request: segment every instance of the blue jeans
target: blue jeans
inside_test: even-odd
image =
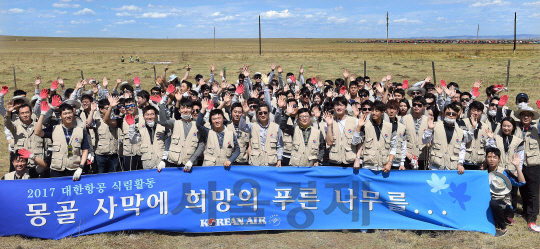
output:
[[[96,155],[95,161],[97,165],[98,173],[103,173],[116,172],[119,162],[117,153],[112,155]]]

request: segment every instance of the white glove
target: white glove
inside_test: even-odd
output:
[[[191,161],[189,161],[185,164],[184,171],[190,171],[192,167],[192,165],[193,165]]]
[[[166,167],[166,163],[163,161],[162,161],[158,164],[157,168],[158,172],[161,172],[162,169]]]
[[[82,168],[78,168],[75,172],[73,176],[73,181],[78,181],[80,178],[83,170]]]
[[[411,159],[411,168],[414,169],[418,169],[418,159],[417,161],[416,157],[415,155],[412,161]]]
[[[92,161],[90,162],[93,163],[94,162],[94,158],[93,153],[89,153],[87,159],[88,160]]]
[[[167,94],[165,94],[162,98],[160,102],[157,104],[167,104],[168,98]]]

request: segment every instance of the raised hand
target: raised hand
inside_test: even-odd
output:
[[[249,107],[247,103],[247,100],[243,100],[245,101],[242,103],[243,114],[246,115],[249,111],[250,108]]]
[[[207,109],[209,110],[213,110],[214,108],[214,103],[212,99],[209,99],[208,101],[208,105]]]
[[[238,85],[236,88],[236,93],[240,95],[244,93],[245,89],[245,86],[243,85]]]
[[[118,77],[116,83],[117,81],[117,85],[121,83],[122,81],[121,77]]]
[[[62,103],[61,98],[59,95],[56,95],[52,97],[52,106],[57,107]]]
[[[215,66],[216,65],[212,64],[210,70],[212,72],[214,72],[215,68]]]
[[[351,97],[350,93],[347,91],[346,91],[344,95],[348,102],[349,100],[350,102]]]
[[[33,153],[24,148],[22,148],[18,150],[18,154],[19,154],[21,158],[25,158],[26,159],[31,158]]]
[[[277,101],[278,109],[279,107],[282,111],[286,106],[287,105],[286,103],[286,97],[282,95],[282,96],[279,97]]]
[[[536,102],[537,108],[539,108],[540,110],[540,100],[537,100]]]
[[[286,114],[289,115],[293,113],[294,111],[294,106],[293,108],[294,103],[293,102],[289,102],[287,105]]]
[[[332,114],[329,112],[324,112],[323,118],[327,124],[327,125],[331,125],[333,122],[334,118],[333,114]]]
[[[358,122],[358,127],[362,127],[366,124],[367,116],[369,115],[365,115],[362,113],[360,113],[360,116]]]
[[[126,123],[129,125],[133,125],[135,122],[134,116],[130,114],[127,114],[125,118]]]
[[[118,105],[119,99],[119,97],[118,96],[114,97],[110,95],[109,94],[108,98],[110,106],[114,107]]]
[[[41,82],[41,77],[40,76],[36,76],[35,81],[35,85],[38,86]]]
[[[0,94],[3,95],[7,94],[9,90],[8,86],[2,86],[1,91],[0,89]]]
[[[187,71],[190,71],[191,68],[189,64],[188,65],[184,67]],[[168,69],[168,66],[167,67]]]
[[[432,79],[430,76],[428,76],[424,79],[424,83],[430,83]]]
[[[513,156],[512,161],[511,161],[514,166],[519,167],[520,159],[519,155],[516,153],[514,153]]]
[[[352,107],[354,114],[355,117],[359,117],[360,115],[360,109],[356,106],[358,105],[356,105],[352,106]]]
[[[243,72],[243,73],[246,78],[249,77],[250,73],[250,72],[247,67]]]
[[[57,89],[59,84],[58,81],[53,81],[50,88],[52,89],[50,90],[54,90],[53,91]]]
[[[311,83],[314,85],[318,84],[317,83],[317,79],[314,77],[311,78]]]
[[[226,103],[230,103],[228,102],[232,101],[231,93],[229,92],[227,92],[223,98],[223,101]]]
[[[50,108],[48,103],[46,102],[48,101],[42,101],[40,104],[41,115],[45,115]]]
[[[446,81],[442,79],[440,82],[440,84],[443,88],[447,86],[446,82],[444,82]]]
[[[63,86],[64,85],[63,78],[59,76],[57,78],[58,84]]]
[[[503,95],[502,97],[501,95],[500,101],[499,99],[498,105],[502,107],[503,106],[508,102],[508,97],[507,95]]]
[[[345,79],[346,80],[349,76],[350,74],[348,70],[344,68],[343,71],[343,75]]]
[[[330,99],[333,97],[333,92],[334,91],[331,90],[327,91],[326,96],[329,100]]]
[[[153,95],[149,97],[151,98],[150,99],[156,103],[160,103],[160,102],[162,98],[161,96],[157,95]]]
[[[223,78],[224,74],[223,71],[220,71],[219,75]]]
[[[92,91],[95,96],[99,91],[98,85],[96,84],[97,85],[92,85]]]
[[[301,67],[299,71],[299,72],[302,76],[304,73],[304,67]]]
[[[259,91],[256,89],[252,91],[252,96],[250,97],[254,98],[258,98],[259,96]]]
[[[472,91],[472,94],[475,98],[479,97],[480,94],[479,89],[478,87],[474,87]]]
[[[313,108],[312,110],[312,114],[317,120],[320,116],[321,118],[321,110],[318,108]]]
[[[387,82],[388,81],[391,81],[392,79],[392,74],[390,73],[388,73],[386,77]]]
[[[76,90],[75,88],[76,91],[80,89],[84,86],[84,81],[80,80],[76,85]]]
[[[481,79],[477,79],[473,85],[473,88],[481,88],[482,84],[483,84],[483,80]]]
[[[432,130],[435,126],[434,119],[434,117],[429,117],[428,122],[428,129]]]
[[[279,67],[278,65],[277,70],[280,75],[283,71],[282,67],[280,66]]]
[[[346,93],[347,89],[345,86],[342,86],[340,89],[340,94],[343,95]]]
[[[276,63],[272,63],[271,66],[271,70],[274,71],[276,67]]]
[[[443,90],[441,86],[440,85],[436,85],[435,88],[435,89],[439,96],[441,96],[443,92]]]
[[[107,88],[109,82],[108,81],[107,77],[104,77],[103,79],[102,86],[105,88]]]
[[[137,86],[140,86],[140,77],[136,77],[133,79],[135,86],[139,87]]]
[[[91,111],[93,111],[97,110],[98,106],[97,102],[95,101],[94,100],[91,104]]]
[[[402,87],[402,89],[407,89],[409,85],[409,84],[408,80],[403,80]]]
[[[485,131],[488,137],[490,138],[494,138],[494,134],[493,131],[492,131],[488,128],[486,129],[485,130]]]
[[[183,97],[182,92],[181,94],[180,90],[176,90],[174,96],[175,94],[175,97],[176,101],[180,101]]]
[[[173,84],[169,84],[166,91],[168,95],[169,95],[175,92],[176,89],[174,85]]]
[[[6,106],[6,111],[8,114],[8,116],[10,112],[11,113],[14,109],[14,105],[13,101],[9,101]]]

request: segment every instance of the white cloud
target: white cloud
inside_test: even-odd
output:
[[[151,12],[147,12],[149,13],[144,13],[139,17],[146,18],[166,18],[170,16],[174,16],[176,14],[170,13],[165,13]]]
[[[14,14],[23,13],[24,11],[23,9],[17,8],[12,8],[6,11],[1,11],[4,13],[6,12],[10,14]]]
[[[336,8],[335,6],[334,11],[341,11],[345,9],[341,6],[337,7]]]
[[[120,13],[116,13],[116,16],[131,16],[136,15],[131,13],[126,12],[122,12]]]
[[[114,23],[117,24],[122,25],[127,24],[134,24],[137,22],[134,20],[127,20],[123,21]]]
[[[534,14],[529,17],[533,18],[540,17],[540,13],[534,13]]]
[[[439,21],[446,20],[446,18],[444,17],[438,17],[437,20]]]
[[[314,16],[315,15],[307,14],[309,15],[305,15],[305,18],[313,18]]]
[[[361,20],[357,23],[367,23],[367,20]]]
[[[74,15],[95,15],[95,12],[93,10],[86,8],[84,8],[84,9],[74,13]]]
[[[106,28],[103,28],[105,29],[99,31],[104,32],[108,32],[111,31]]]
[[[174,27],[178,28],[185,27],[185,25],[179,24]]]
[[[68,31],[63,31],[59,30],[55,32],[60,34],[63,33],[68,33]]]
[[[57,16],[50,14],[46,14],[42,15],[38,15],[39,18],[54,18]]]
[[[60,11],[55,9],[53,12],[56,14],[65,14],[68,12],[66,11]]]
[[[330,17],[329,16],[327,20],[328,22],[337,23],[344,23],[348,21],[348,19],[347,18],[343,18],[339,19],[334,16]]]
[[[540,1],[536,2],[526,3],[523,3],[523,6],[538,7],[540,7]]]
[[[288,11],[290,10],[286,9],[280,12],[274,11],[269,11],[262,13],[261,14],[262,18],[267,19],[271,19],[286,18],[294,16]]]
[[[55,3],[51,6],[57,8],[78,8],[81,6],[78,4],[71,4],[59,3]]]
[[[407,18],[403,18],[401,19],[393,20],[390,22],[395,23],[406,23],[417,24],[421,24],[422,22],[418,20],[408,20]]]
[[[218,16],[222,13],[218,12],[216,12],[211,15],[213,16]]]
[[[62,2],[71,2],[71,0],[59,0]]]
[[[224,17],[215,19],[215,21],[219,22],[224,21],[236,20],[235,19],[237,18],[234,16],[226,16]]]
[[[95,0],[85,0],[88,2],[93,2]]]
[[[142,8],[134,5],[125,5],[119,8],[112,8],[112,10],[123,11],[135,11],[139,12],[142,11]]]
[[[511,4],[511,2],[504,1],[500,0],[482,0],[468,6],[471,7],[481,7],[498,6],[503,6]]]
[[[146,7],[150,8],[155,7],[154,5],[150,4]]]
[[[89,21],[85,21],[81,20],[77,21],[73,20],[69,23],[74,24],[86,24],[91,22]]]
[[[463,23],[465,21],[463,20],[456,20],[456,23]]]

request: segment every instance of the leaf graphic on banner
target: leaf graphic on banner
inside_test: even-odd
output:
[[[439,178],[434,172],[431,177],[431,180],[427,180],[427,183],[432,187],[431,191],[432,193],[436,193],[438,190],[439,194],[441,194],[441,190],[444,189],[446,189],[450,186],[447,184],[445,184],[446,178],[445,176],[439,179]]]
[[[452,190],[453,191],[448,194],[455,199],[453,203],[458,202],[460,206],[463,210],[466,210],[464,203],[464,202],[468,202],[471,198],[471,196],[465,194],[465,192],[467,188],[467,184],[468,183],[464,182],[456,186],[453,182],[449,185]]]

